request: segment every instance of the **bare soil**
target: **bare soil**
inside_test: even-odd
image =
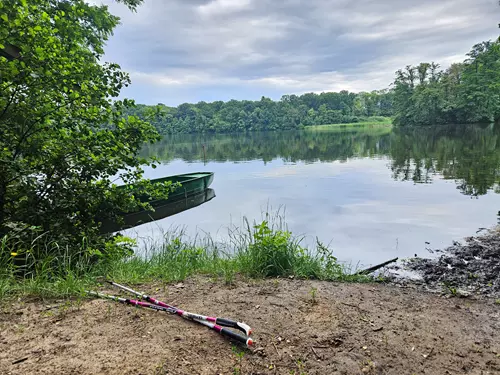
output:
[[[232,287],[201,276],[179,284],[163,285],[143,285],[136,288],[191,311],[243,320],[254,328],[255,349],[246,350],[205,327],[165,313],[122,305],[109,300],[55,301],[19,301],[2,307],[0,315],[0,374],[293,374],[297,375],[314,374],[500,374],[500,307],[493,299],[451,298],[424,292],[413,287],[376,284],[347,284],[283,279],[259,281],[237,280]]]

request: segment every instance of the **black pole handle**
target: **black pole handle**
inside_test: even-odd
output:
[[[230,330],[226,328],[222,328],[220,332],[221,334],[226,336],[232,339],[248,346],[252,346],[253,345],[253,341],[250,337],[243,336]]]
[[[239,328],[236,321],[231,320],[229,319],[221,318],[217,318],[216,320],[216,324],[223,326],[237,328]]]
[[[234,321],[229,319],[221,318],[216,318],[216,324],[220,325],[221,326],[229,327],[237,329],[245,333],[246,336],[250,336],[252,332],[252,329],[246,323],[242,323]]]

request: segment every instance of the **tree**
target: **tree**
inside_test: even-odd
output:
[[[156,197],[165,196],[170,189],[169,183],[153,188],[142,176],[141,165],[152,162],[137,156],[144,142],[155,142],[159,137],[153,126],[134,116],[123,117],[124,112],[131,110],[133,101],[112,101],[119,95],[120,89],[130,83],[128,75],[122,72],[116,63],[100,64],[104,51],[104,44],[120,20],[110,14],[106,6],[91,5],[82,0],[10,0],[8,4],[0,1],[0,48],[3,52],[0,62],[0,237],[14,241],[17,255],[30,263],[36,256],[57,260],[57,252],[69,249],[80,256],[105,255],[112,247],[110,238],[99,236],[99,223],[101,219],[117,217],[121,212],[144,206],[134,198],[134,194],[143,193]],[[42,234],[43,242],[57,245],[32,247],[28,241]],[[121,0],[133,11],[143,0]],[[113,182],[118,178],[131,185],[126,189],[119,189]],[[13,49],[19,53],[15,56],[5,57]],[[82,243],[86,244],[84,253],[80,253]]]
[[[231,100],[225,103],[220,101],[211,103],[201,102],[194,104],[184,103],[175,108],[169,108],[161,120],[153,123],[161,134],[180,133],[253,131],[258,130],[278,130],[295,129],[305,126],[338,123],[346,123],[363,121],[363,117],[378,116],[391,116],[393,92],[387,90],[356,94],[348,91],[322,93],[318,94],[310,93],[299,96],[295,95],[283,95],[280,101],[274,101],[268,98],[263,98],[259,101],[243,101]],[[128,113],[143,117],[143,113],[149,110],[149,106],[139,105],[137,109],[132,109]]]
[[[462,100],[461,105],[465,108],[467,122],[482,122],[499,121],[500,115],[500,38],[495,42],[485,42],[475,45],[467,56],[471,57],[465,61],[465,66],[462,77]]]
[[[417,67],[419,78],[420,84],[422,85],[426,82],[427,76],[428,71],[431,65],[432,64],[426,63],[422,63]]]
[[[459,64],[453,64],[445,71],[440,70],[439,64],[433,63],[422,63],[417,67],[408,66],[403,70],[397,71],[394,86],[394,124],[399,125],[426,125],[448,123],[482,123],[499,122],[500,115],[500,39],[494,42],[488,41],[474,45],[466,60]],[[416,84],[415,73],[418,72],[418,81]]]

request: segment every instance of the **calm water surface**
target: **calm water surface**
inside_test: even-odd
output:
[[[304,244],[313,244],[315,237],[331,245],[340,260],[364,265],[376,263],[394,257],[431,256],[426,247],[439,248],[473,234],[481,227],[490,227],[497,223],[497,213],[500,208],[500,195],[494,192],[498,189],[500,158],[500,130],[492,127],[443,127],[395,130],[385,127],[338,129],[228,135],[178,135],[166,138],[161,143],[147,147],[144,154],[162,159],[162,166],[145,172],[148,178],[199,171],[215,171],[214,189],[217,197],[198,207],[168,218],[131,229],[126,234],[143,238],[158,238],[164,230],[178,226],[184,227],[190,236],[205,232],[217,239],[225,239],[229,224],[241,225],[243,216],[259,221],[267,208],[285,208],[288,227],[295,234],[305,236]]]

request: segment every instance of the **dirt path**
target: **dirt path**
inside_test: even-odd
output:
[[[86,300],[80,303],[33,302],[4,306],[0,318],[0,374],[288,374],[302,375],[309,374],[500,374],[500,307],[491,300],[478,301],[471,299],[446,298],[402,287],[368,284],[341,284],[322,282],[287,280],[237,281],[235,286],[228,287],[205,278],[196,278],[175,286],[145,285],[138,288],[195,312],[238,318],[253,326],[257,351],[243,351],[241,362],[237,354],[240,350],[214,332],[171,315],[120,305],[112,301]]]

